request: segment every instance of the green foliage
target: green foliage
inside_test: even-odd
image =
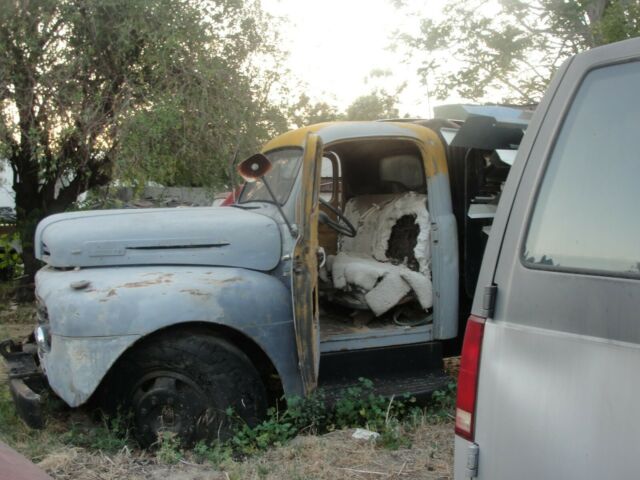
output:
[[[385,422],[385,414],[389,401],[384,397],[377,395],[373,392],[373,384],[370,380],[364,379],[360,379],[359,385],[347,388],[336,403],[335,410],[335,423],[337,428],[347,428],[361,426],[365,426],[370,429],[376,430],[384,426]]]
[[[201,463],[207,462],[217,468],[222,466],[232,460],[233,456],[233,450],[230,445],[223,443],[219,441],[215,441],[208,445],[205,441],[200,441],[193,447],[193,453],[196,460]]]
[[[283,107],[270,101],[280,87],[282,55],[277,45],[277,22],[262,11],[259,0],[39,0],[4,2],[0,14],[0,154],[18,174],[14,183],[18,227],[23,239],[32,239],[36,223],[45,216],[66,210],[82,192],[108,184],[114,177],[136,186],[152,180],[170,185],[215,186],[230,181],[225,168],[236,152],[244,156],[273,135],[286,129]],[[31,244],[24,249],[26,273],[33,274],[38,267]]]
[[[16,249],[16,246],[20,244],[20,238],[18,233],[6,234],[0,235],[0,280],[10,280],[19,276],[22,275],[24,267],[22,262],[22,258]]]
[[[618,1],[609,2],[604,12],[602,18],[594,28],[594,32],[600,44],[610,43],[634,37],[640,36],[640,1]]]
[[[288,116],[291,123],[294,127],[299,128],[318,123],[341,120],[343,119],[344,115],[338,111],[337,107],[324,101],[316,102],[312,102],[309,96],[303,93],[299,97],[296,102],[289,106],[288,111]]]
[[[288,400],[285,415],[295,428],[299,432],[309,433],[314,434],[320,432],[326,431],[331,427],[332,419],[332,413],[328,408],[324,391],[320,389],[307,397],[294,397]]]
[[[398,94],[390,94],[384,90],[380,89],[376,89],[370,93],[359,97],[354,100],[351,105],[347,108],[346,115],[346,120],[369,120],[390,119],[399,117],[399,112],[395,105],[398,103]]]
[[[62,435],[62,441],[67,444],[102,451],[108,453],[115,453],[122,450],[126,446],[132,443],[129,427],[131,421],[130,416],[119,413],[113,417],[101,416],[101,424],[72,423],[68,431]]]
[[[339,397],[334,406],[328,406],[324,393],[320,390],[305,398],[289,398],[287,411],[280,412],[274,409],[269,410],[267,419],[253,428],[245,424],[239,424],[236,433],[226,445],[242,455],[250,455],[274,445],[281,445],[297,435],[306,433],[321,434],[337,429],[363,427],[380,433],[379,443],[383,448],[396,449],[410,447],[410,439],[406,433],[424,421],[437,422],[451,418],[455,401],[455,384],[450,384],[445,391],[435,393],[425,409],[417,406],[415,398],[407,396],[387,398],[374,393],[374,384],[369,380],[361,378],[356,386],[347,388]]]
[[[438,99],[445,99],[453,93],[474,101],[490,99],[523,103],[533,103],[539,101],[553,75],[561,63],[569,56],[592,47],[640,35],[640,0],[618,0],[605,2],[601,0],[568,1],[542,0],[527,2],[519,0],[501,0],[494,7],[482,1],[450,0],[444,8],[442,21],[424,17],[424,12],[411,11],[405,2],[396,0],[396,6],[407,10],[407,14],[421,17],[418,34],[398,33],[397,39],[412,60],[421,59],[420,75],[423,82]]]
[[[160,462],[168,464],[176,464],[184,457],[181,449],[179,440],[174,432],[163,432],[158,439],[158,448],[156,454],[157,457]]]
[[[448,419],[452,417],[455,410],[457,387],[455,382],[450,382],[444,390],[436,391],[432,395],[428,410],[428,415],[430,419],[439,421]]]
[[[286,415],[280,416],[273,408],[268,413],[268,419],[254,427],[250,427],[245,424],[240,426],[236,433],[231,439],[231,443],[234,449],[244,455],[248,455],[275,445],[276,446],[282,445],[297,434],[298,430],[291,419]]]
[[[391,450],[397,450],[403,448],[411,448],[411,439],[407,434],[405,425],[401,422],[394,418],[389,420],[385,426],[378,441],[382,447]]]

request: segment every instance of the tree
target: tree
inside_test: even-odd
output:
[[[396,106],[398,99],[398,94],[390,94],[382,89],[375,89],[370,93],[356,98],[346,109],[346,120],[374,120],[398,118],[399,112]]]
[[[499,0],[494,9],[484,1],[452,0],[444,9],[445,21],[422,18],[418,35],[398,34],[398,39],[412,57],[423,56],[419,73],[427,86],[434,89],[435,96],[444,100],[453,92],[471,100],[482,100],[489,96],[509,102],[535,103],[541,98],[550,79],[561,63],[569,56],[592,47],[640,35],[640,0],[537,0],[533,1]],[[408,8],[403,0],[395,0],[398,7]]]
[[[342,115],[335,106],[325,101],[319,101],[314,103],[309,96],[303,93],[299,96],[298,100],[289,107],[288,111],[289,119],[292,125],[297,128],[318,123],[340,120]]]
[[[127,179],[223,179],[223,160],[238,148],[238,137],[245,135],[259,137],[284,127],[284,117],[268,103],[268,88],[276,79],[258,73],[252,61],[258,56],[262,62],[274,56],[276,47],[269,43],[268,22],[254,0],[4,0],[0,13],[0,156],[6,158],[14,173],[18,230],[23,242],[25,272],[32,276],[38,267],[32,241],[36,223],[44,216],[66,210],[83,191],[109,183],[115,172]]]

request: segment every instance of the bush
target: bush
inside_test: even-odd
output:
[[[20,244],[19,236],[17,233],[0,235],[0,280],[5,281],[11,280],[22,275],[24,270],[21,256],[17,251],[16,246]]]

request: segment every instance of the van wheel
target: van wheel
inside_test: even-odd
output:
[[[131,407],[138,442],[144,447],[151,446],[166,432],[178,437],[182,446],[189,446],[200,440],[224,439],[229,437],[234,423],[239,420],[253,426],[264,417],[267,405],[265,388],[257,371],[247,356],[237,348],[223,339],[209,335],[173,331],[154,338],[126,355],[116,376],[128,379],[124,400]]]

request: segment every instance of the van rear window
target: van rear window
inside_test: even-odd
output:
[[[533,213],[524,249],[524,261],[530,265],[562,270],[587,270],[627,276],[640,276],[640,141],[640,61],[594,69],[586,76],[564,122],[548,164]]]

